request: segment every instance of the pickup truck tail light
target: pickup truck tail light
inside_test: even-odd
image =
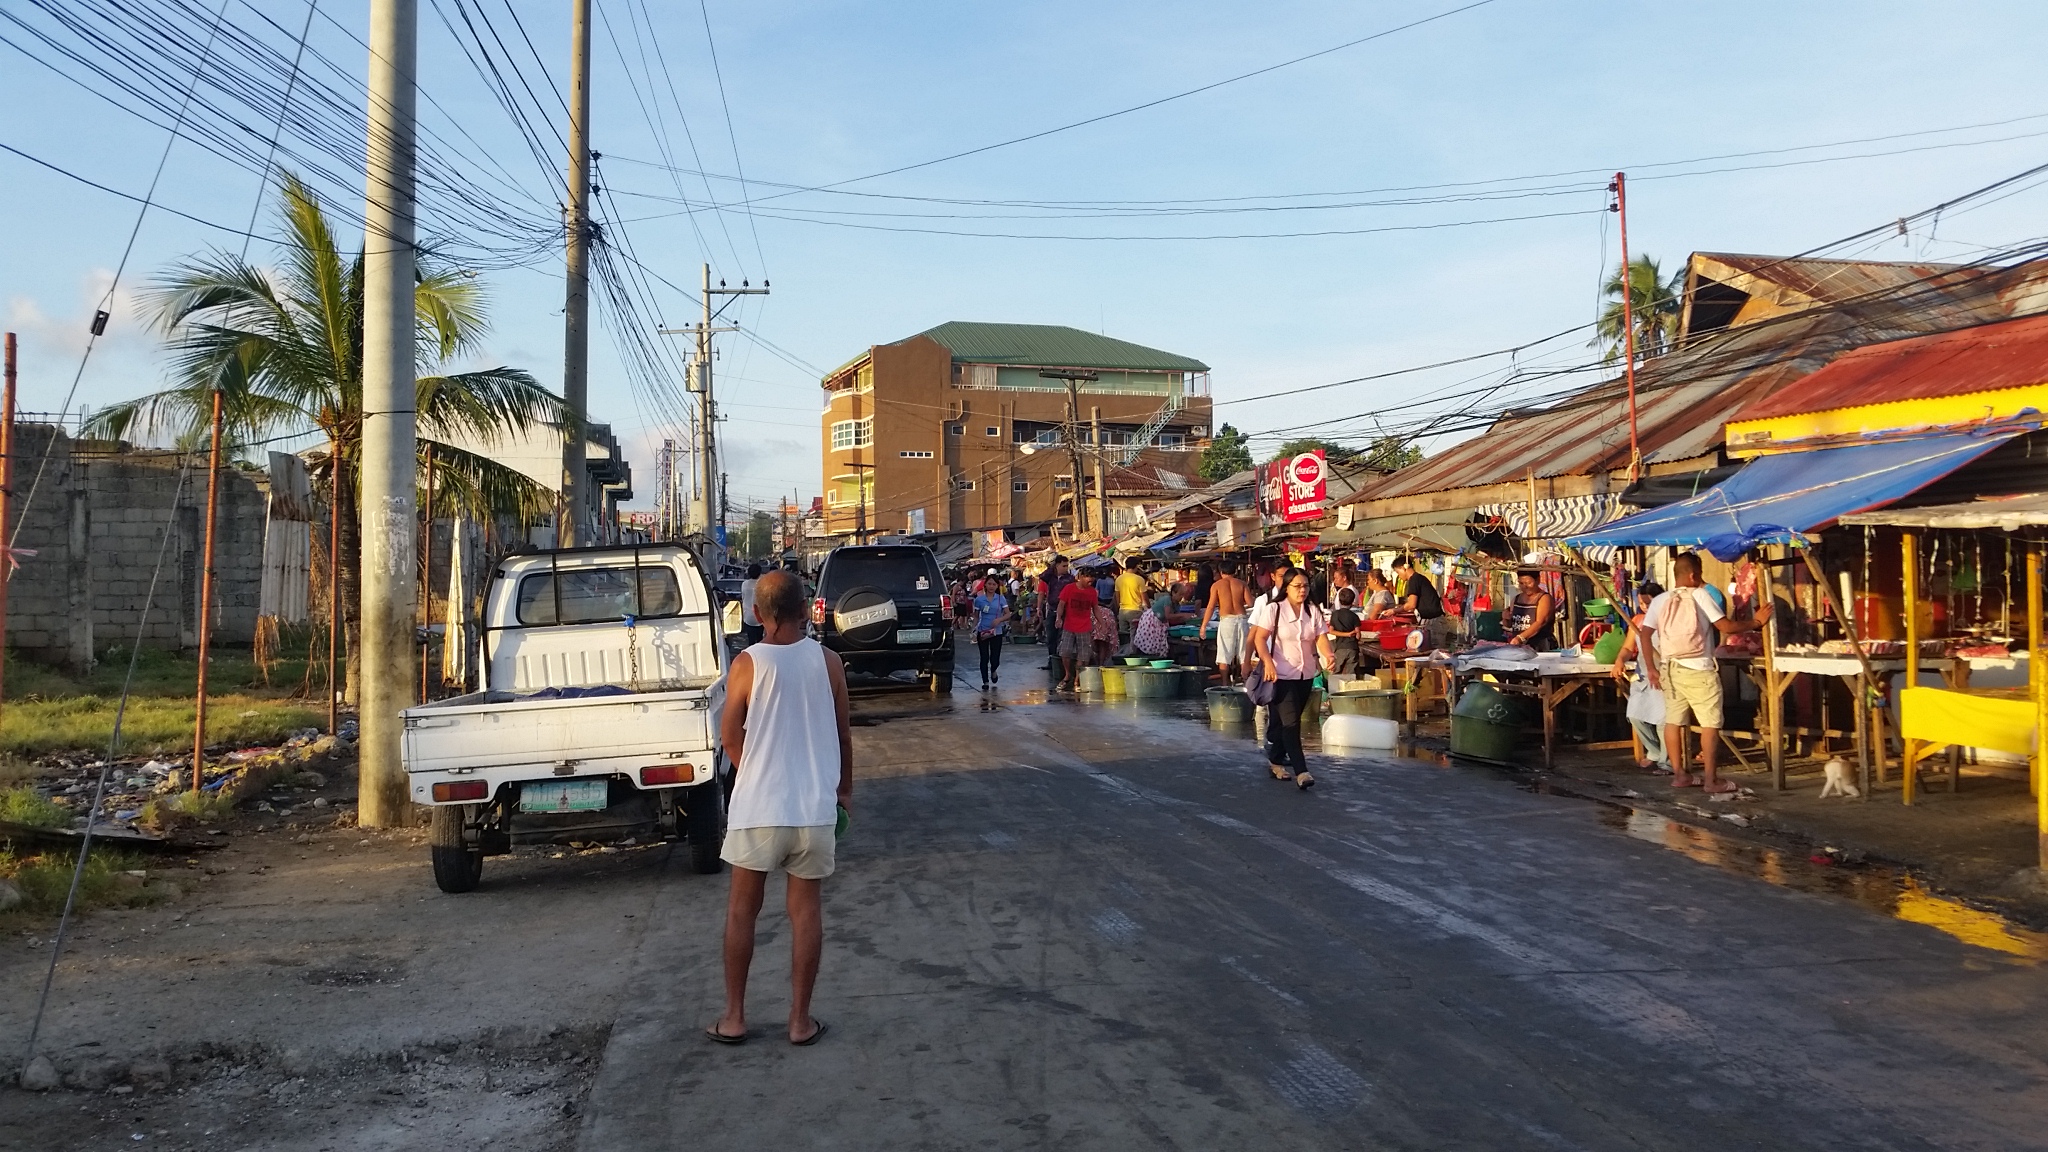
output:
[[[488,797],[489,785],[485,780],[436,783],[432,785],[432,797],[435,803],[446,803],[483,800]]]
[[[689,763],[641,767],[639,771],[639,779],[642,786],[655,786],[688,783],[693,777],[693,768]]]
[[[815,598],[811,607],[811,624],[822,627],[825,622],[827,609],[825,598]]]

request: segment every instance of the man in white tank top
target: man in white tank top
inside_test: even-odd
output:
[[[762,640],[735,657],[728,671],[720,738],[727,758],[737,766],[722,855],[733,868],[724,938],[725,1012],[705,1033],[714,1041],[733,1045],[746,1040],[745,993],[768,872],[783,871],[787,874],[786,904],[792,931],[792,990],[787,1033],[791,1044],[811,1045],[826,1033],[826,1024],[811,1015],[810,1005],[822,952],[821,885],[834,868],[838,811],[851,806],[852,756],[846,683],[841,658],[806,636],[802,587],[789,572],[773,571],[759,579],[753,601],[763,629]]]

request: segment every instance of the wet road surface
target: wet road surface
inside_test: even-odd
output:
[[[718,1048],[699,1036],[718,1008],[723,884],[690,883],[676,859],[633,967],[642,998],[617,1020],[585,1116],[583,1149],[1148,1149],[1155,1148],[2012,1149],[2048,1147],[2048,980],[2039,939],[1884,878],[1804,880],[1810,865],[1650,816],[1521,789],[1491,770],[1391,757],[1311,757],[1321,784],[1307,795],[1264,777],[1248,733],[1210,731],[1188,705],[1046,702],[1039,673],[1019,667],[999,700],[963,688],[948,700],[884,686],[857,691],[855,816],[827,891],[827,942],[816,1010],[834,1029],[815,1049],[785,1043],[787,921],[764,913],[746,1046]]]

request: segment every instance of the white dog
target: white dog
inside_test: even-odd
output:
[[[1825,782],[1820,794],[1822,798],[1838,795],[1854,798],[1860,796],[1860,791],[1853,779],[1851,766],[1847,761],[1838,757],[1831,759],[1824,764]]]

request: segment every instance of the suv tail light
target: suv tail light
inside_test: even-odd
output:
[[[656,786],[686,783],[693,779],[694,771],[692,765],[684,763],[642,767],[639,771],[639,779],[642,786]]]
[[[488,782],[480,780],[470,781],[436,783],[432,785],[432,797],[435,803],[445,803],[484,800],[488,794]]]
[[[950,620],[953,615],[953,599],[950,594],[942,593],[940,598],[941,620]]]
[[[813,625],[822,627],[825,622],[827,609],[825,599],[821,597],[814,599],[811,608],[811,621]]]

